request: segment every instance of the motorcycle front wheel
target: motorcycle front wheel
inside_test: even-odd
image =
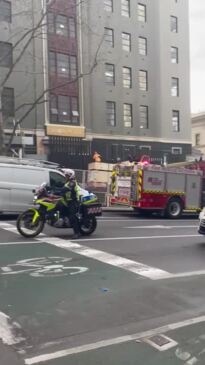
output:
[[[84,236],[90,235],[96,230],[97,226],[97,221],[95,216],[89,216],[85,218],[80,222],[80,233]]]
[[[36,211],[28,210],[18,216],[18,218],[16,224],[18,232],[23,236],[29,238],[33,238],[39,235],[43,230],[45,224],[45,220],[43,216],[40,215],[34,224],[33,221],[32,223],[35,212]]]

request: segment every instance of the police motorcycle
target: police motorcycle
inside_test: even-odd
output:
[[[34,195],[33,206],[18,216],[16,224],[18,232],[23,236],[32,238],[38,236],[43,231],[45,224],[49,225],[56,228],[72,228],[69,218],[63,213],[62,209],[58,210],[58,204],[63,198],[52,193],[51,188],[44,182],[40,187],[33,191]],[[83,236],[90,235],[97,229],[97,221],[96,217],[102,215],[102,207],[98,200],[96,195],[80,188],[80,198],[77,216],[79,221],[80,232]]]

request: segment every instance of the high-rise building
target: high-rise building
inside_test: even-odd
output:
[[[191,151],[190,93],[189,74],[189,17],[187,0],[88,0],[82,1],[72,0],[58,0],[44,1],[44,9],[31,9],[35,2],[29,0],[25,3],[30,4],[32,23],[28,17],[24,21],[20,21],[20,16],[0,20],[0,29],[7,27],[5,38],[0,31],[0,43],[13,43],[10,32],[12,27],[18,40],[18,27],[26,29],[26,21],[36,26],[44,10],[46,21],[42,23],[15,69],[15,76],[10,78],[10,84],[14,84],[16,110],[23,101],[22,94],[24,90],[26,105],[36,100],[43,91],[43,97],[21,126],[26,136],[31,129],[36,141],[36,152],[41,153],[44,144],[48,146],[48,158],[77,168],[86,168],[87,162],[91,161],[93,152],[97,151],[101,154],[104,161],[115,162],[118,157],[124,160],[130,155],[137,158],[144,154],[149,154],[155,162],[183,160]],[[11,4],[14,12],[20,13],[19,4],[24,4],[24,0],[13,2],[0,0],[0,4]],[[25,72],[21,74],[16,70],[21,66]],[[29,91],[24,87],[29,81]],[[17,109],[15,116],[17,119],[19,113]],[[26,153],[29,148],[26,144]]]

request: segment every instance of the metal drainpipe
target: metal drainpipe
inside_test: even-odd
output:
[[[83,75],[83,55],[82,36],[82,2],[79,2],[78,7],[78,19],[79,17],[78,24],[78,34],[79,38],[78,47],[79,52],[78,53],[80,69],[80,74]],[[80,99],[79,103],[80,107],[80,114],[81,126],[83,126],[85,125],[84,114],[84,81],[82,76],[79,81],[80,87]]]
[[[44,24],[43,28],[42,26],[43,37],[42,41],[43,55],[43,68],[44,86],[44,90],[46,90],[49,88],[48,71],[48,28],[47,24]],[[44,105],[45,119],[45,125],[48,125],[49,123],[49,103],[47,102],[46,101]],[[46,12],[47,10],[47,2],[46,0],[42,0],[42,8],[43,12]],[[44,96],[44,100],[47,100],[48,98],[47,92]]]

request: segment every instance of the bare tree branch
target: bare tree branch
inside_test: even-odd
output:
[[[30,107],[25,113],[16,123],[13,130],[8,143],[6,150],[7,154],[10,151],[14,135],[18,126],[22,123],[38,104],[42,104],[48,102],[48,100],[41,100],[46,94],[50,93],[55,90],[68,85],[71,84],[75,83],[80,79],[91,74],[97,66],[98,64],[98,55],[102,44],[104,39],[104,37],[103,37],[97,48],[96,53],[95,51],[94,61],[90,69],[85,73],[78,75],[75,79],[67,81],[58,85],[54,87],[49,88],[43,91],[35,101],[34,103],[27,103],[23,104],[16,109],[20,109],[26,106],[30,106]]]

